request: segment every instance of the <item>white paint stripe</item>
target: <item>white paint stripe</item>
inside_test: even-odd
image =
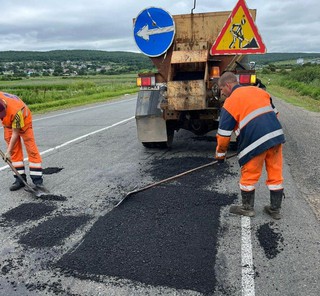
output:
[[[109,129],[119,125],[127,122],[135,118],[133,115],[132,117],[128,118],[116,123],[111,125],[92,132],[79,137],[66,142],[62,144],[44,151],[39,154],[42,155],[43,155],[48,153],[59,149],[63,147],[78,141],[84,139],[85,139],[93,135]],[[9,167],[8,165],[6,166],[0,167],[0,171],[2,171],[8,168]],[[27,158],[24,159],[27,160]]]
[[[255,296],[254,271],[252,253],[251,233],[251,229],[250,218],[242,215],[241,220],[241,231],[242,235],[241,242],[241,255],[242,277],[242,296]]]

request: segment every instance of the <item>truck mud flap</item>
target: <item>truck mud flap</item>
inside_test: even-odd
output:
[[[160,108],[160,104],[163,98],[160,93],[160,90],[140,90],[138,94],[137,102],[136,107],[136,114],[135,114],[138,137],[141,143],[162,142],[166,142],[168,138],[167,135],[166,121],[163,118],[162,111]]]
[[[138,138],[142,143],[159,142],[166,142],[167,140],[167,136],[166,123],[164,119],[159,117],[138,117],[140,118],[136,118],[137,130],[138,134]]]

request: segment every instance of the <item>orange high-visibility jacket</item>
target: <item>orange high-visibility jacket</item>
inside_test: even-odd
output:
[[[27,125],[32,122],[32,118],[31,113],[27,106],[26,105],[20,98],[15,95],[9,94],[4,92],[0,92],[0,99],[5,103],[6,107],[6,116],[2,119],[2,123],[4,127],[11,128],[15,117],[17,113],[21,110],[22,110],[24,117],[24,121],[25,125]]]
[[[231,95],[226,100],[221,110],[218,132],[217,133],[217,144],[216,153],[221,156],[226,153],[233,130],[237,136],[239,164],[242,166],[254,157],[274,146],[285,142],[284,134],[280,123],[277,117],[275,108],[273,104],[270,95],[265,91],[255,86],[242,86],[238,85],[233,88]]]

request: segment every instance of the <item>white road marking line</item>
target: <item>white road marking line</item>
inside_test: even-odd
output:
[[[46,150],[42,152],[40,152],[40,155],[43,155],[48,153],[59,149],[70,144],[78,141],[89,137],[93,135],[109,129],[119,125],[127,122],[135,118],[134,116],[131,117],[118,122],[106,127],[100,129],[84,135],[66,142],[62,144],[52,148]],[[6,166],[0,167],[0,171],[2,171],[10,167],[7,164]],[[29,158],[25,158],[24,161],[25,161]]]
[[[254,270],[252,254],[251,231],[251,227],[250,218],[242,215],[241,220],[241,255],[242,277],[242,296],[254,296],[255,294],[254,274]]]
[[[70,111],[54,115],[41,118],[34,119],[33,122],[37,121],[46,120],[44,119],[49,119],[66,115],[72,114],[74,113],[86,111],[91,109],[100,108],[104,106],[108,106],[115,105],[120,103],[124,103],[126,102],[135,100],[136,102],[136,98],[134,98],[132,99],[124,100],[111,103],[107,103],[99,105],[88,107],[77,110]]]
[[[40,118],[33,119],[33,122],[49,119],[58,117],[75,113],[80,112],[86,111],[91,109],[100,108],[104,106],[110,106],[122,103],[133,101],[133,100],[136,101],[136,98],[132,98],[134,99],[121,100],[121,101],[105,103],[106,104],[97,105],[80,109],[66,112]],[[0,129],[4,128],[1,125]]]

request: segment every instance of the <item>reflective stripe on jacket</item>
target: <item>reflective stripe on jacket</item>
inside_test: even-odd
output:
[[[240,166],[242,166],[255,156],[274,146],[285,142],[283,131],[276,114],[277,111],[273,105],[269,94],[260,88],[253,86],[241,86],[236,85],[231,94],[226,100],[221,110],[219,126],[217,134],[217,153],[225,153],[229,144],[232,131],[236,132],[238,144],[238,156]]]

